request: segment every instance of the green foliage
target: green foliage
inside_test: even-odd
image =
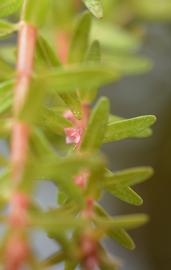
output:
[[[8,16],[16,12],[21,6],[23,2],[23,0],[0,0],[0,16],[1,18],[4,17]]]
[[[82,143],[81,148],[82,151],[97,151],[101,145],[102,144],[106,128],[108,118],[109,110],[109,103],[107,99],[105,98],[101,98],[94,109],[90,118],[89,123],[86,130]],[[100,135],[99,133],[100,130]]]
[[[101,18],[103,15],[103,9],[102,5],[101,0],[83,0],[83,1],[88,8],[92,13],[94,15],[98,18]]]
[[[119,116],[110,114],[110,103],[108,99],[103,97],[96,101],[99,88],[117,81],[126,75],[141,73],[148,71],[151,67],[150,61],[137,55],[141,42],[140,37],[134,34],[119,16],[125,14],[121,1],[105,0],[85,0],[78,2],[74,0],[57,1],[49,0],[0,0],[0,17],[12,16],[0,21],[0,37],[6,37],[16,31],[20,31],[20,22],[14,23],[20,14],[21,20],[35,28],[37,33],[37,38],[35,46],[33,70],[29,70],[15,71],[17,50],[16,46],[6,47],[2,45],[0,52],[0,134],[11,151],[11,141],[17,123],[26,126],[29,132],[26,157],[22,165],[18,157],[26,149],[20,144],[20,153],[9,160],[3,155],[0,156],[0,166],[2,170],[0,177],[0,208],[4,209],[11,201],[13,195],[23,193],[29,200],[29,206],[26,213],[28,220],[19,231],[14,220],[8,222],[9,228],[4,234],[4,239],[9,239],[17,227],[18,233],[22,232],[22,239],[27,239],[31,229],[38,229],[42,230],[59,245],[59,251],[53,254],[43,262],[39,262],[32,251],[27,262],[31,264],[31,269],[47,269],[62,262],[65,266],[65,270],[74,270],[78,266],[85,270],[87,255],[84,249],[84,241],[88,241],[96,250],[98,267],[103,270],[118,269],[117,264],[102,246],[102,242],[105,237],[109,237],[127,249],[134,249],[135,245],[127,230],[133,229],[145,224],[148,220],[147,215],[141,214],[111,217],[97,202],[106,191],[124,202],[137,206],[143,204],[143,200],[131,187],[143,182],[153,175],[152,167],[138,167],[116,172],[112,172],[107,169],[107,158],[100,152],[103,144],[130,138],[143,138],[152,134],[151,126],[156,122],[156,116],[148,115],[126,119]],[[136,18],[168,18],[170,14],[170,3],[166,0],[156,4],[143,0],[138,3],[132,0],[125,0],[129,17],[135,19],[132,23],[138,27]],[[44,212],[33,197],[38,184],[45,180],[52,182],[57,188],[57,206]],[[29,85],[19,110],[15,111],[18,100],[18,91],[12,91],[20,81],[24,82],[20,90],[24,90],[25,85],[29,80]],[[17,169],[21,170],[21,179],[14,183],[14,163],[17,162]],[[5,257],[6,244],[2,243],[3,249],[0,256]],[[54,36],[61,47],[57,53]],[[2,213],[2,223],[6,222],[6,214]],[[20,138],[18,144],[28,139],[24,137]],[[85,12],[81,10],[85,5],[89,9]],[[30,55],[30,51],[23,57],[22,61]],[[65,62],[62,57],[63,53],[67,54]],[[21,219],[25,219],[22,211]]]

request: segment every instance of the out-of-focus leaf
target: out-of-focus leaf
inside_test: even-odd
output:
[[[91,46],[87,54],[87,56],[85,60],[86,61],[93,63],[100,63],[101,61],[101,50],[100,45],[98,41],[94,41]],[[89,88],[85,91],[82,91],[80,92],[81,98],[82,101],[86,103],[91,103],[95,98],[97,94],[98,90],[98,89],[91,90],[93,89]]]
[[[76,29],[72,40],[71,45],[69,52],[69,62],[72,63],[77,63],[83,61],[84,58],[88,48],[89,38],[90,29],[91,23],[91,19],[89,14],[87,13],[85,13],[81,18],[78,24]]]
[[[0,0],[0,18],[8,16],[16,12],[21,6],[23,2],[23,0]]]
[[[98,227],[102,227],[105,228],[110,231],[113,228],[117,228],[115,229],[122,228],[130,230],[128,229],[134,229],[147,223],[149,219],[147,215],[143,214],[132,214],[134,215],[130,215],[120,216],[108,219],[100,218],[95,218],[95,221]]]
[[[101,0],[83,0],[83,1],[92,14],[98,18],[102,18],[103,16],[103,8]]]
[[[35,158],[30,159],[25,170],[24,179],[27,179],[29,186],[34,179],[41,180],[50,180],[56,183],[61,191],[64,191],[67,196],[71,199],[79,203],[80,207],[84,205],[84,200],[82,191],[79,187],[75,185],[74,181],[74,177],[80,173],[80,171],[87,169],[91,171],[91,169],[99,165],[100,160],[99,157],[94,157],[96,156],[91,157],[90,155],[86,156],[71,156],[64,158],[59,158],[57,155],[49,153],[51,154],[45,156],[39,157],[39,162],[37,163]]]
[[[12,33],[17,30],[17,26],[14,24],[12,24],[4,20],[0,20],[0,37],[6,36]]]
[[[77,267],[78,262],[73,261],[69,260],[65,263],[65,264],[64,268],[65,266],[64,270],[75,270]]]
[[[136,74],[140,74],[148,71],[152,68],[152,64],[150,60],[142,57],[137,57],[133,55],[126,55],[128,54],[122,55],[124,54],[120,55],[115,54],[111,53],[113,54],[105,54],[105,55],[102,60],[103,63],[107,65],[107,64],[113,68],[118,70],[123,74],[130,74],[128,75]]]
[[[0,173],[0,206],[1,208],[1,203],[3,203],[5,201],[9,200],[10,194],[11,196],[12,190],[10,180],[10,173],[9,169],[4,169],[6,170],[2,170],[4,171]]]
[[[2,114],[6,112],[11,109],[12,105],[13,92],[12,89],[14,85],[14,81],[13,80],[9,80],[7,81],[1,82],[0,85],[0,114]]]
[[[99,41],[95,40],[96,41],[93,41],[91,46],[88,52],[86,60],[88,61],[97,63],[101,61],[101,50]]]
[[[34,227],[40,228],[45,230],[48,232],[55,232],[56,235],[60,234],[67,230],[69,230],[75,228],[79,228],[83,226],[84,224],[84,222],[79,219],[74,218],[76,217],[71,216],[67,213],[58,213],[58,215],[51,214],[51,212],[47,212],[45,213],[36,213],[36,214],[31,216],[30,219],[31,225]]]
[[[124,229],[120,228],[114,229],[116,228],[112,228],[112,229],[108,231],[107,235],[116,241],[122,246],[126,248],[131,250],[135,248],[135,245],[132,239],[129,235]],[[111,218],[101,206],[97,204],[96,207],[96,214],[97,214],[101,217],[108,218],[106,219],[111,219]]]
[[[20,111],[18,116],[21,120],[26,122],[30,124],[32,124],[36,123],[39,118],[41,114],[43,109],[42,104],[43,103],[46,92],[46,90],[44,84],[40,82],[42,81],[36,80],[32,80],[32,82],[29,88],[29,89],[25,102],[22,107]]]
[[[65,119],[61,112],[56,111],[58,110],[52,109],[47,109],[43,114],[41,122],[42,122],[42,127],[44,127],[51,130],[55,133],[57,134],[64,135],[64,128],[69,127],[71,126],[71,122]]]
[[[8,164],[8,161],[1,153],[0,158],[0,167],[3,167]]]
[[[155,123],[156,119],[156,117],[152,115],[148,115],[146,116],[142,116],[134,118],[123,120],[119,121],[109,122],[106,132],[104,140],[104,143],[115,141],[128,138],[137,137],[145,137],[150,135],[151,133],[149,129],[149,127]]]
[[[153,175],[153,169],[150,167],[136,167],[138,168],[134,168],[121,171],[114,173],[109,173],[106,177],[104,181],[104,186],[111,189],[111,190],[115,188],[115,186],[120,185],[126,186],[130,186],[143,182]]]
[[[66,93],[61,93],[60,96],[63,100],[69,109],[70,109],[77,119],[81,119],[82,115],[82,106],[79,94],[76,92],[69,93],[65,92]]]
[[[126,31],[125,31],[121,28],[113,26],[110,24],[102,22],[95,20],[97,21],[93,21],[93,24],[91,34],[91,40],[99,40],[100,43],[102,47],[103,48],[108,50],[117,51],[127,52],[132,51],[139,47],[139,43],[138,39],[135,38],[135,36]]]
[[[74,65],[70,67],[66,67],[63,69],[57,69],[51,72],[46,72],[42,77],[42,75],[37,77],[37,79],[41,78],[39,79],[43,80],[43,78],[45,83],[47,82],[44,80],[48,80],[52,91],[56,91],[60,93],[64,92],[81,90],[82,91],[88,89],[95,89],[101,86],[118,79],[120,78],[120,72],[119,74],[117,70],[111,70],[111,68],[107,68],[103,66],[95,64],[84,64],[80,65]]]
[[[143,199],[131,188],[127,186],[124,186],[120,185],[122,186],[117,185],[114,189],[111,190],[110,188],[106,188],[106,190],[116,197],[123,201],[133,205],[140,206],[138,205],[142,205],[143,201]]]
[[[45,155],[51,156],[51,159],[55,154],[54,150],[53,148],[49,141],[46,137],[44,133],[41,129],[37,128],[33,128],[30,138],[30,149],[33,153],[36,158],[39,157],[39,158]]]
[[[37,61],[43,64],[47,67],[58,67],[60,66],[60,62],[55,52],[52,47],[47,40],[41,35],[38,36],[38,37],[36,49],[36,55]]]
[[[101,145],[103,141],[104,136],[107,124],[107,122],[109,114],[109,103],[107,99],[105,98],[101,98],[98,102],[91,115],[90,118],[87,129],[86,129],[81,146],[81,150],[86,151],[93,151],[98,150],[98,149]]]
[[[0,135],[2,139],[2,137],[4,138],[8,137],[11,132],[12,127],[12,123],[11,119],[0,119]]]
[[[30,0],[26,0],[25,3],[23,11],[23,20],[36,26],[37,27],[41,26],[44,22],[49,9],[50,0],[35,0],[37,1]]]

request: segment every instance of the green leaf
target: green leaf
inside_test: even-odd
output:
[[[131,188],[130,187],[117,185],[116,187],[115,185],[115,188],[111,190],[109,186],[109,188],[106,188],[106,190],[116,197],[123,201],[128,203],[134,205],[138,206],[143,204],[143,201],[141,197]]]
[[[130,230],[128,229],[134,229],[147,223],[149,220],[148,216],[144,214],[135,214],[131,215],[128,215],[120,216],[108,219],[100,218],[95,218],[95,221],[98,227],[102,227],[105,228],[110,231],[113,227],[115,229],[122,228]]]
[[[148,179],[148,178],[152,176],[153,172],[153,169],[150,167],[136,167],[138,168],[134,168],[121,171],[114,173],[109,173],[106,177],[103,184],[105,185],[103,186],[112,189],[113,189],[118,185],[127,186],[131,186],[136,184],[141,183]]]
[[[14,81],[13,80],[10,80],[2,82],[0,84],[0,114],[2,114],[6,112],[12,108],[13,93],[12,89],[14,85]]]
[[[42,81],[36,80],[32,80],[24,103],[20,111],[18,116],[21,121],[24,121],[30,124],[35,124],[39,118],[42,112],[42,104],[44,100],[46,92],[45,89],[46,91],[44,84],[40,82]]]
[[[94,40],[96,41],[93,41],[91,46],[88,52],[86,60],[92,62],[99,63],[101,60],[101,49],[100,44],[98,40]]]
[[[75,92],[71,92],[73,93],[61,93],[60,96],[63,100],[67,106],[67,108],[69,108],[75,116],[77,119],[81,119],[82,117],[82,106],[81,101],[79,95]]]
[[[69,63],[75,63],[82,62],[86,54],[88,47],[89,42],[89,38],[91,23],[91,19],[89,14],[87,13],[85,13],[81,18],[78,24],[73,37],[72,39],[71,46],[69,52]]]
[[[110,122],[109,123],[106,132],[104,140],[104,143],[121,140],[122,139],[130,138],[135,137],[144,137],[149,135],[149,133],[150,133],[148,128],[155,123],[156,119],[156,117],[152,115],[148,115],[146,116],[142,116],[125,120]]]
[[[13,124],[11,119],[0,119],[0,134],[1,138],[5,138],[9,136],[11,132],[12,127],[12,123]]]
[[[85,4],[92,14],[98,18],[102,18],[103,16],[103,8],[101,0],[83,0],[84,4]]]
[[[143,72],[148,72],[152,67],[153,66],[151,61],[149,59],[142,57],[138,57],[134,55],[125,53],[127,54],[119,54],[113,52],[109,53],[105,53],[103,58],[102,61],[105,65],[108,65],[115,69],[119,70],[122,74],[127,74],[131,75],[145,73]]]
[[[24,179],[26,179],[26,186],[28,182],[29,184],[36,179],[39,181],[42,180],[50,180],[55,182],[58,186],[61,191],[65,192],[69,199],[76,201],[74,202],[79,202],[79,206],[82,207],[84,204],[83,192],[79,187],[75,185],[74,181],[74,177],[80,173],[80,171],[87,169],[91,171],[95,167],[99,166],[100,161],[99,157],[92,156],[88,155],[82,156],[71,156],[64,158],[59,158],[55,153],[45,154],[44,156],[42,152],[42,157],[39,157],[39,162],[37,162],[37,157],[33,157],[28,160],[26,171],[25,169]]]
[[[37,27],[41,26],[44,22],[47,14],[49,10],[49,6],[50,2],[49,0],[35,0],[37,1],[30,0],[26,0],[25,3],[23,11],[23,20],[27,22],[32,24]]]
[[[21,6],[23,2],[23,0],[0,0],[0,18],[9,16],[10,15],[16,12]]]
[[[100,43],[103,50],[104,48],[105,52],[109,52],[109,50],[112,54],[118,54],[120,51],[123,55],[124,52],[128,52],[133,51],[139,47],[139,40],[132,34],[121,27],[112,25],[111,23],[104,22],[96,20],[93,20],[93,21],[90,40],[92,41],[95,40],[99,40]]]
[[[92,63],[100,63],[101,61],[101,49],[100,45],[98,41],[94,41],[91,46],[87,54],[85,61]],[[81,98],[82,101],[86,103],[92,103],[92,101],[96,98],[98,90],[99,89],[94,89],[89,88],[85,91],[82,91],[80,92]]]
[[[118,229],[114,230],[110,230],[108,233],[108,237],[109,236],[116,241],[122,246],[127,249],[132,250],[135,248],[135,244],[134,242],[128,233],[123,229]]]
[[[61,112],[58,111],[54,109],[46,109],[43,113],[43,115],[41,121],[41,126],[48,129],[52,130],[53,132],[57,134],[64,135],[64,128],[69,127],[71,126],[71,122],[65,119]]]
[[[17,26],[16,25],[3,20],[0,20],[0,37],[2,37],[10,34],[17,30]]]
[[[51,45],[42,35],[39,35],[38,37],[36,49],[36,55],[37,61],[38,61],[42,64],[43,64],[47,67],[51,68],[52,67],[59,67],[61,65],[59,59],[58,59],[56,54]]]
[[[30,221],[32,226],[40,228],[52,233],[55,232],[55,234],[60,236],[63,232],[73,228],[79,228],[83,226],[84,222],[79,219],[77,219],[66,212],[62,213],[58,213],[58,211],[56,214],[50,211],[45,213],[40,213],[32,214],[30,218],[31,219]]]
[[[68,67],[66,67],[63,69],[57,69],[51,72],[47,72],[42,75],[37,77],[37,79],[42,79],[40,80],[45,82],[43,83],[49,82],[49,86],[48,84],[47,87],[52,89],[52,91],[56,91],[60,93],[64,92],[73,91],[86,91],[86,89],[95,89],[99,87],[115,80],[119,79],[120,75],[116,70],[111,70],[111,68],[106,68],[106,67],[95,64],[84,64],[82,65],[76,65]]]
[[[109,103],[107,98],[101,98],[98,102],[91,115],[90,118],[87,129],[86,129],[81,146],[81,150],[86,151],[94,151],[98,150],[101,145],[102,144],[106,128],[109,112]]]
[[[135,248],[135,245],[132,239],[129,235],[125,230],[121,228],[118,228],[116,229],[113,228],[107,232],[107,234],[108,236],[116,241],[122,246],[126,248],[131,250]],[[110,220],[111,218],[105,210],[98,204],[96,204],[96,214],[99,216]]]
[[[1,203],[5,202],[3,201],[8,201],[12,192],[12,190],[10,180],[10,173],[9,169],[5,169],[5,171],[4,169],[2,173],[1,171],[0,178],[0,206],[1,208]]]

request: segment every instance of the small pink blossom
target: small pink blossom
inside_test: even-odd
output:
[[[75,177],[75,184],[81,188],[82,189],[84,189],[86,187],[89,175],[90,174],[86,171],[82,171],[79,175]]]
[[[64,118],[72,122],[76,119],[75,118],[73,114],[70,110],[66,111],[64,113]]]
[[[64,131],[65,131],[66,139],[66,143],[69,144],[79,144],[81,139],[81,133],[80,129],[76,128],[65,128]]]

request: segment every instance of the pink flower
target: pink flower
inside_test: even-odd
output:
[[[77,128],[65,128],[64,131],[65,131],[66,139],[66,143],[69,144],[79,144],[81,139],[81,130]]]
[[[82,189],[84,189],[86,186],[88,180],[89,174],[87,171],[82,171],[79,175],[75,177],[75,184],[81,188]]]

